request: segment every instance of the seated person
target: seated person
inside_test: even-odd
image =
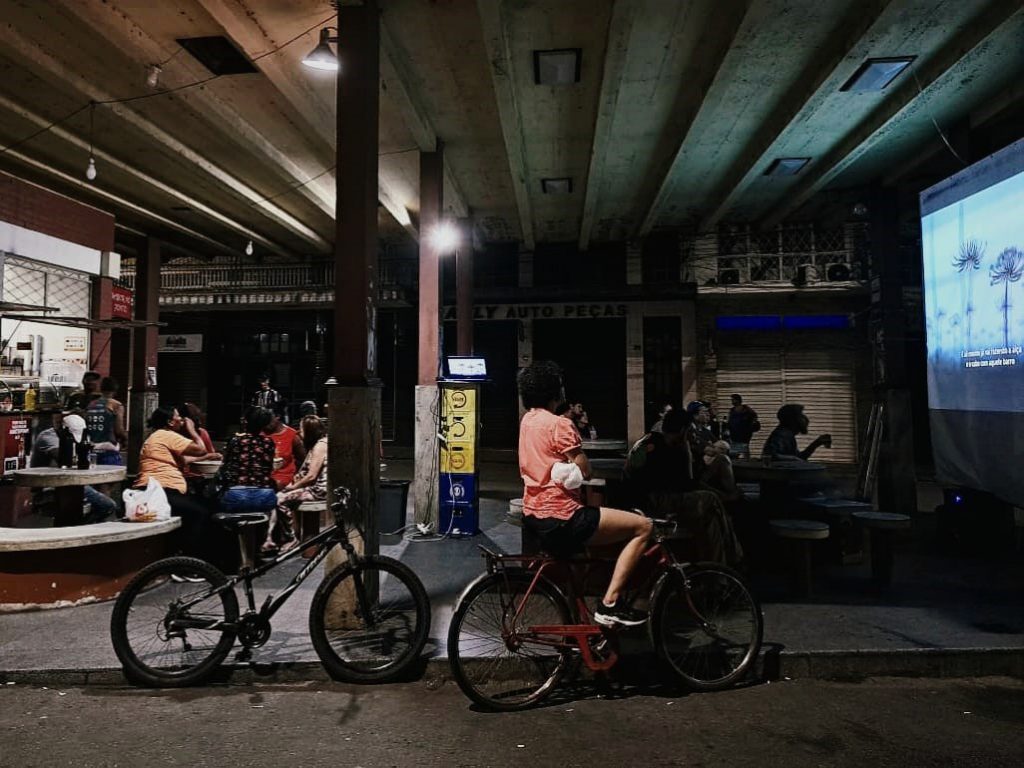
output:
[[[29,467],[57,467],[60,439],[57,429],[62,426],[66,427],[73,435],[76,430],[81,435],[85,429],[84,421],[79,416],[72,414],[65,417],[58,412],[53,414],[51,426],[43,430],[35,437],[29,459]],[[84,523],[98,523],[118,514],[118,508],[116,502],[108,496],[101,493],[91,486],[84,486],[84,502],[90,506],[90,512],[84,519]]]
[[[651,515],[677,520],[694,535],[696,559],[736,565],[744,554],[735,534],[730,516],[717,496],[710,491],[698,489],[691,472],[693,465],[687,436],[690,425],[690,415],[687,411],[673,410],[664,415],[661,433],[648,433],[631,448],[626,461],[626,479],[638,503]]]
[[[565,398],[560,369],[553,362],[535,362],[518,373],[517,382],[523,405],[527,410],[520,423],[519,452],[520,471],[524,484],[524,523],[539,539],[544,549],[562,556],[571,555],[585,547],[624,543],[602,601],[593,613],[593,620],[606,626],[615,625],[635,626],[646,622],[646,615],[620,602],[619,598],[633,569],[641,557],[652,530],[652,522],[647,518],[627,511],[602,507],[588,507],[581,504],[579,489],[571,490],[552,479],[552,470],[557,463],[575,463],[585,479],[591,475],[588,459],[581,449],[580,435],[568,418],[556,415],[556,411]]]
[[[244,420],[244,431],[235,434],[225,446],[222,465],[218,471],[218,479],[223,489],[219,499],[221,507],[229,512],[254,511],[271,511],[276,507],[277,501],[274,481],[272,477],[275,451],[274,442],[263,432],[271,423],[274,414],[268,408],[256,406],[247,410]],[[271,537],[277,533],[275,521],[271,520],[264,550],[274,549]],[[285,531],[285,538],[294,538],[288,525]]]
[[[207,451],[206,460],[222,460],[222,454],[216,451],[211,438],[205,427],[205,416],[197,404],[186,401],[178,411],[193,421],[200,439]],[[186,457],[185,477],[191,484],[203,481],[206,477],[191,468],[191,464],[201,459],[193,457]]]
[[[662,426],[663,420],[666,414],[673,409],[672,403],[663,403],[659,409],[658,414],[658,418],[654,424],[650,427],[649,431],[653,433],[660,433],[662,430]]]
[[[327,499],[327,439],[322,421],[315,415],[303,416],[299,426],[306,452],[305,459],[292,481],[277,493],[277,516],[291,520],[293,511],[305,501],[322,501]],[[303,530],[303,537],[308,534]]]
[[[175,407],[161,406],[154,410],[147,422],[152,431],[141,447],[139,462],[139,472],[134,488],[145,488],[152,477],[165,491],[172,515],[182,519],[183,547],[185,554],[210,559],[211,549],[208,534],[211,510],[201,498],[188,494],[187,482],[183,473],[186,457],[206,458],[208,454],[191,419],[183,418]]]
[[[111,377],[104,377],[99,384],[100,395],[86,404],[85,415],[89,437],[96,453],[96,464],[100,466],[122,466],[124,462],[120,452],[121,447],[127,444],[128,437],[124,424],[124,405],[114,398],[119,386],[117,381]]]
[[[722,501],[726,503],[740,501],[744,496],[736,484],[730,454],[730,444],[722,439],[706,446],[703,459],[704,467],[700,477],[700,483],[702,487],[717,494]]]
[[[706,403],[699,401],[693,401],[687,407],[687,411],[691,417],[692,421],[686,432],[687,440],[693,462],[692,476],[696,478],[700,476],[705,447],[716,440],[711,428],[711,413]]]
[[[762,452],[763,456],[776,460],[806,461],[821,446],[831,448],[831,435],[823,434],[816,438],[802,452],[797,445],[796,434],[808,434],[809,422],[802,404],[790,403],[782,406],[777,413],[778,425],[772,432],[765,443]]]

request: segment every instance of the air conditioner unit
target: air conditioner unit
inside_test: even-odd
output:
[[[826,269],[826,279],[829,281],[849,281],[853,279],[854,270],[852,264],[841,262],[837,262],[828,265]]]
[[[722,285],[737,285],[740,281],[740,271],[736,268],[728,268],[719,270],[718,275],[718,283]]]

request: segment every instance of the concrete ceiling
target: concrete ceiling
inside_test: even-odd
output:
[[[969,123],[1011,95],[1019,103],[1024,72],[1024,8],[1017,0],[383,0],[379,198],[381,238],[392,244],[417,238],[419,155],[441,139],[445,147],[446,207],[453,216],[471,215],[483,239],[535,242],[576,241],[585,249],[592,243],[643,236],[655,228],[714,227],[723,221],[779,222],[830,190],[875,182],[937,143],[939,127]],[[251,238],[259,252],[292,257],[329,253],[333,236],[334,182],[334,76],[311,72],[298,64],[334,13],[329,0],[77,0],[68,3],[0,0],[0,148],[0,168],[113,211],[126,229],[168,237],[197,253],[238,252]],[[215,77],[175,42],[176,38],[224,35],[252,61],[258,73]],[[881,92],[843,92],[838,89],[868,57],[917,56],[912,67]],[[580,83],[551,87],[534,84],[533,51],[565,48],[581,49]],[[811,157],[810,163],[795,177],[768,177],[763,171],[777,157]],[[574,184],[568,195],[544,195],[540,179],[569,176]],[[91,139],[101,175],[91,184],[83,177]],[[162,63],[159,88],[146,88],[147,67]]]

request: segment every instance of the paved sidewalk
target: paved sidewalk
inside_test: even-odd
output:
[[[942,557],[931,552],[926,515],[915,520],[915,539],[898,553],[893,589],[879,599],[868,588],[868,565],[820,569],[816,576],[816,600],[798,603],[786,598],[784,573],[754,573],[754,587],[763,604],[765,618],[766,674],[770,677],[839,677],[884,674],[958,675],[1005,674],[1024,676],[1024,571],[1020,559],[992,560]],[[0,615],[0,679],[77,682],[120,681],[119,666],[110,645],[108,629],[111,602],[70,608]],[[414,569],[426,586],[434,609],[427,653],[439,662],[445,658],[445,637],[454,604],[463,588],[483,570],[478,544],[509,553],[519,550],[520,530],[504,521],[508,496],[515,493],[515,476],[494,479],[481,504],[481,534],[475,538],[420,542],[405,540],[382,547],[382,552],[397,557]],[[254,665],[236,667],[236,675],[312,678],[324,677],[308,637],[308,605],[319,580],[311,577],[274,618],[272,640],[254,652]],[[265,579],[256,599],[284,585],[294,572],[291,563]],[[427,674],[446,675],[447,665],[437,664]],[[401,477],[404,467],[392,467],[390,477]]]

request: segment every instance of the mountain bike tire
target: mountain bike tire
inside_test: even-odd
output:
[[[182,630],[180,635],[170,636],[168,621],[175,605],[195,597],[226,582],[226,576],[206,561],[188,557],[172,557],[155,562],[138,573],[121,592],[114,604],[110,626],[112,645],[126,676],[132,682],[152,687],[174,688],[196,685],[207,679],[223,661],[234,645],[235,631],[197,628]],[[238,600],[232,589],[211,595],[203,602],[177,617],[195,621],[222,622],[234,625],[238,618]]]
[[[700,691],[712,691],[730,687],[744,679],[756,661],[762,643],[763,621],[760,605],[741,577],[729,568],[711,563],[701,563],[687,569],[689,599],[700,616],[695,616],[687,599],[687,591],[681,574],[669,574],[659,587],[653,601],[652,622],[652,641],[659,654],[688,687]]]
[[[381,556],[368,556],[354,566],[346,563],[333,570],[320,585],[314,595],[309,612],[309,631],[314,648],[324,666],[335,679],[354,683],[384,682],[399,678],[417,662],[426,643],[430,625],[430,602],[422,583],[412,570],[397,560]],[[365,621],[367,612],[373,618],[372,622]]]
[[[520,603],[533,579],[532,573],[498,572],[481,578],[467,590],[458,605],[450,625],[448,637],[448,656],[454,679],[468,698],[482,708],[499,711],[515,711],[529,708],[544,700],[575,665],[572,651],[524,642],[510,646],[502,634],[510,614]],[[541,624],[565,625],[574,623],[569,606],[562,594],[545,580],[540,578],[520,612],[518,623],[522,627]]]

